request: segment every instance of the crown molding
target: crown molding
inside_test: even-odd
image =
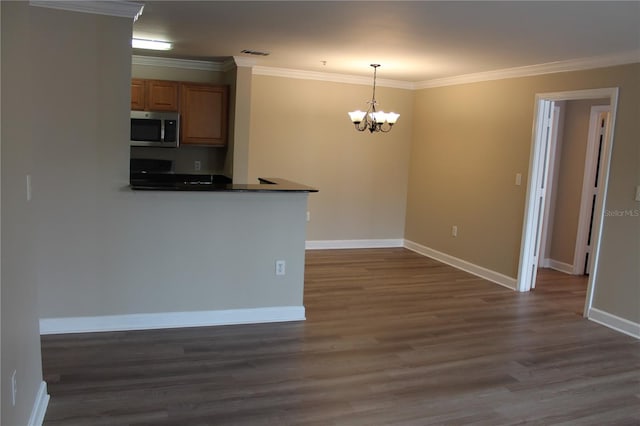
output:
[[[217,72],[225,71],[224,67],[224,63],[209,61],[192,60],[168,58],[137,55],[132,55],[132,65],[144,65],[164,67],[188,69],[211,71],[219,71]]]
[[[223,72],[227,72],[233,70],[237,66],[235,62],[233,57],[230,58],[221,63],[221,69]]]
[[[636,50],[608,55],[562,61],[476,73],[419,82],[413,82],[385,79],[376,79],[376,85],[382,87],[396,88],[408,90],[415,90],[495,80],[592,69],[640,62],[640,50]],[[235,56],[223,62],[202,61],[132,55],[132,64],[139,65],[148,65],[222,72],[226,72],[236,67],[251,67],[253,75],[258,75],[362,85],[372,85],[372,78],[345,74],[309,71],[275,67],[257,66],[254,58]]]
[[[70,11],[130,18],[135,21],[141,15],[145,4],[129,1],[52,1],[32,0],[28,3],[33,6]]]
[[[372,85],[372,77],[366,77],[343,74],[297,70],[293,69],[258,66],[253,67],[253,74],[258,75],[280,77],[309,80],[315,80],[342,83],[364,85]],[[383,79],[376,79],[376,85],[378,86],[405,89],[411,90],[414,89],[415,84],[411,82]]]
[[[253,67],[256,65],[257,61],[256,59],[251,57],[237,56],[233,56],[232,61],[233,64],[238,67]]]
[[[546,63],[528,66],[519,67],[469,74],[452,77],[423,81],[415,84],[415,89],[423,89],[455,85],[512,78],[524,77],[555,73],[585,70],[640,62],[640,50],[635,50],[607,55]]]
[[[222,62],[214,61],[191,60],[159,57],[138,55],[132,55],[132,65],[143,65],[176,68],[202,70],[206,71],[225,72],[229,71],[239,66],[244,66],[251,67],[255,62],[254,58],[233,57]]]
[[[412,82],[393,80],[377,79],[377,85],[386,87],[415,90],[487,81],[531,76],[564,72],[576,71],[606,67],[640,62],[640,49],[601,56],[575,59],[483,72],[417,82]],[[297,70],[292,69],[257,66],[253,68],[253,74],[260,75],[312,80],[316,80],[352,84],[370,85],[372,82],[371,78],[351,75]]]

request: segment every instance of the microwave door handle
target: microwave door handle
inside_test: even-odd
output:
[[[165,121],[167,120],[162,119],[160,120],[161,124],[161,129],[160,142],[165,142]]]

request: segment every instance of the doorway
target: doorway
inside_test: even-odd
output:
[[[539,261],[539,267],[551,269],[573,275],[588,275],[589,271],[595,201],[599,195],[599,171],[601,164],[600,159],[610,112],[609,99],[586,99],[554,102],[552,133],[549,150],[548,181],[546,187],[546,198],[543,216]]]
[[[596,99],[606,99],[610,107],[609,124],[604,135],[599,157],[598,188],[598,195],[593,205],[588,287],[583,313],[586,317],[591,306],[597,274],[597,265],[606,192],[608,180],[618,93],[618,88],[603,88],[586,90],[537,94],[535,98],[534,121],[530,159],[529,174],[517,286],[518,291],[525,292],[531,290],[535,285],[539,263],[545,210],[548,209],[548,190],[550,171],[551,145],[554,127],[554,115],[555,103],[561,101]]]
[[[573,273],[588,275],[590,271],[592,259],[593,229],[595,218],[595,207],[601,192],[599,187],[600,179],[602,150],[605,145],[611,110],[610,105],[603,105],[599,100],[597,104],[590,107],[589,125],[586,152],[586,158],[582,180],[580,212],[577,229],[577,234],[574,253],[574,266]]]

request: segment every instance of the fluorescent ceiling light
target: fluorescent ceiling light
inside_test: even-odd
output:
[[[132,38],[132,47],[135,48],[157,50],[169,50],[172,48],[172,44],[168,42],[154,40],[142,39]]]

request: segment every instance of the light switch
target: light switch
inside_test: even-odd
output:
[[[32,195],[31,175],[27,173],[26,178],[26,197],[27,201],[31,201]]]
[[[515,183],[518,187],[519,186],[521,185],[522,178],[522,174],[520,173],[518,173],[516,174]]]

